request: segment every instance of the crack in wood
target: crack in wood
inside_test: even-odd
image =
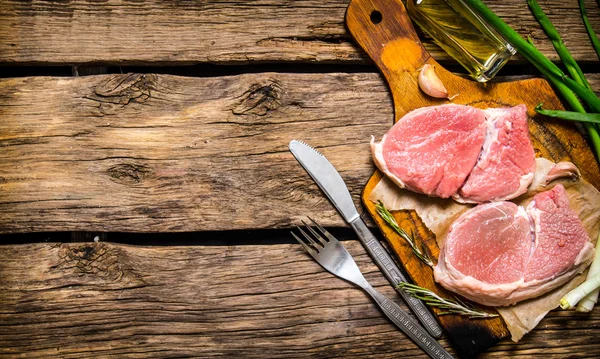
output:
[[[262,46],[271,46],[275,44],[279,46],[292,47],[296,47],[301,44],[306,47],[306,43],[329,44],[337,45],[346,44],[350,46],[355,47],[348,34],[322,34],[324,35],[308,36],[295,36],[275,37],[271,37],[257,41],[255,45]]]
[[[132,103],[143,104],[152,97],[152,91],[156,90],[155,84],[158,78],[155,74],[143,74],[131,73],[129,74],[120,74],[111,76],[105,81],[96,86],[93,90],[92,94],[84,96],[85,99],[92,100],[98,103],[98,108],[100,111],[101,115],[112,115],[125,108]]]

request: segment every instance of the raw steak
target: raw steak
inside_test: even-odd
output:
[[[381,142],[377,143],[372,138],[371,145],[376,165],[393,181],[398,185],[419,193],[445,198],[455,195],[477,162],[484,141],[486,129],[485,113],[481,110],[472,107],[457,105],[442,105],[414,110],[403,117],[384,135]]]
[[[536,166],[534,150],[529,135],[526,110],[526,106],[521,105],[512,108],[492,109],[485,110],[487,123],[487,130],[482,152],[477,163],[456,197],[459,202],[478,203],[488,201],[500,201],[514,198],[526,192],[529,185],[532,181]]]
[[[559,184],[549,191],[539,193],[527,207],[527,211],[536,230],[536,244],[525,275],[525,282],[541,281],[558,273],[568,272],[573,263],[581,262],[581,249],[591,245],[589,238],[578,217],[569,207],[569,201],[563,186]]]
[[[452,197],[460,202],[478,203],[495,200],[511,199],[525,192],[532,179],[535,168],[535,157],[528,131],[526,109],[524,105],[511,108],[483,110],[468,106],[454,105],[440,105],[442,106],[425,107],[411,112],[398,121],[383,137],[379,144],[372,138],[371,146],[375,163],[391,180],[401,187],[423,194],[445,198]]]
[[[592,258],[594,250],[587,233],[578,217],[571,209],[564,187],[560,183],[551,190],[537,194],[526,209],[509,202],[494,202],[479,205],[461,215],[452,225],[442,246],[438,263],[434,270],[434,279],[448,289],[481,304],[495,306],[504,306],[541,295],[565,283],[576,274],[584,270]]]

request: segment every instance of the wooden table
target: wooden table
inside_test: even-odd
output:
[[[343,24],[348,0],[172,1],[0,1],[0,218],[0,356],[5,357],[282,357],[425,357],[423,353],[388,321],[363,292],[323,271],[290,237],[289,229],[310,215],[345,241],[369,281],[384,293],[400,300],[339,216],[287,150],[290,139],[303,139],[321,150],[342,173],[358,206],[361,190],[374,169],[367,144],[371,135],[382,135],[393,122],[392,103],[385,83],[365,54],[354,44]],[[480,357],[515,357],[576,358],[600,356],[600,309],[587,314],[554,310],[519,343],[502,341]],[[576,1],[540,1],[576,59],[581,62],[595,92],[600,91],[600,65],[582,25]],[[553,60],[558,58],[523,1],[488,0],[488,5]],[[537,75],[535,70],[518,55],[499,75],[503,76]],[[424,37],[429,52],[449,69],[462,70]],[[593,28],[600,33],[600,19],[597,2],[587,0],[588,12]],[[454,353],[445,337],[440,342]]]

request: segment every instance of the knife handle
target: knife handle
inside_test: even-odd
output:
[[[441,359],[453,359],[453,356],[449,353],[430,335],[403,310],[395,303],[380,293],[371,286],[367,284],[364,288],[374,299],[389,319],[395,324],[420,347],[432,358]]]
[[[409,282],[389,255],[385,249],[368,228],[360,217],[349,223],[357,234],[367,251],[388,280],[396,289],[428,332],[435,338],[440,338],[442,335],[442,329],[434,317],[422,301],[412,296],[405,291],[397,288],[398,283],[403,282]]]

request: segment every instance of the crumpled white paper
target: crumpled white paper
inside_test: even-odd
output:
[[[385,177],[375,186],[368,199],[374,202],[381,200],[388,210],[415,210],[425,225],[435,234],[439,245],[449,227],[456,218],[474,205],[458,203],[451,199],[432,198],[400,188]],[[536,193],[549,189],[555,184],[560,182],[564,185],[570,200],[571,208],[577,212],[594,244],[600,231],[600,193],[594,186],[582,179],[574,181],[570,179],[559,179],[544,187],[545,177],[555,163],[543,158],[536,158],[536,173],[527,193],[512,201],[519,205],[526,206]],[[561,298],[585,279],[585,272],[576,276],[566,284],[542,296],[521,302],[512,306],[496,308],[504,320],[511,334],[512,340],[516,342],[535,327],[548,312],[558,306]]]

